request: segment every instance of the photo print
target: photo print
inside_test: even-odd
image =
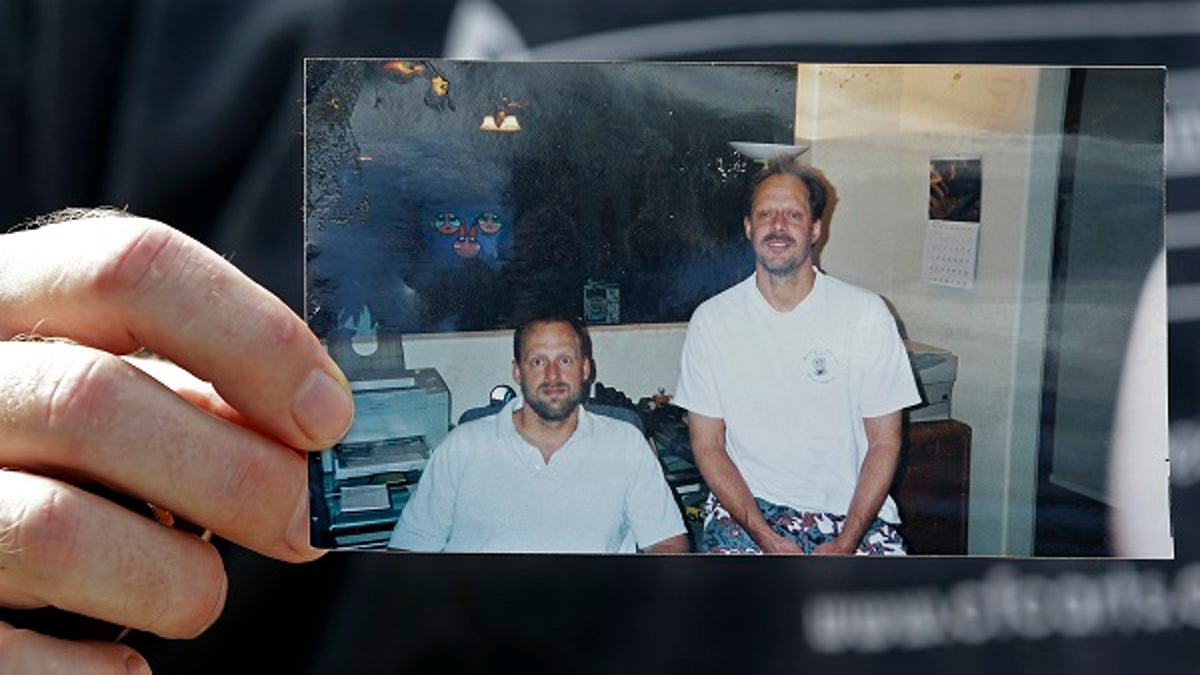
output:
[[[312,539],[320,548],[498,553],[750,553],[778,546],[794,552],[998,556],[1171,557],[1167,470],[1165,319],[1155,264],[1163,252],[1162,100],[1165,72],[1158,68],[746,63],[497,62],[398,58],[306,60],[305,139],[306,319],[353,383],[357,418],[344,440],[310,459]],[[977,234],[970,283],[951,288],[928,280],[927,230],[933,221],[972,225]],[[762,286],[816,279],[790,310],[761,309],[818,323],[798,334],[703,305],[744,289],[751,303],[775,300]],[[735,518],[719,497],[737,499],[715,466],[732,467],[772,533]],[[736,325],[735,349],[702,332],[699,315]],[[787,436],[796,454],[759,451],[771,436]],[[869,505],[850,504],[860,482],[875,484]],[[1121,537],[1132,513],[1141,531],[1134,544]],[[755,417],[747,397],[772,413]]]

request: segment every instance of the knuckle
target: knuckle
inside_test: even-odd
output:
[[[271,338],[278,347],[285,348],[300,343],[305,336],[302,322],[286,308],[278,306],[273,302],[262,307],[261,317],[265,330],[265,334]]]
[[[49,392],[45,399],[43,419],[46,428],[84,433],[103,430],[110,425],[120,406],[121,387],[132,375],[131,368],[117,357],[98,351],[89,351],[79,358],[67,359],[61,363],[57,373],[50,377]]]
[[[219,554],[215,547],[202,542],[197,552],[189,557],[187,564],[180,571],[186,573],[174,583],[176,591],[162,594],[163,601],[157,610],[157,618],[149,628],[162,635],[174,638],[196,638],[213,624],[223,608],[227,589],[227,577]]]
[[[61,579],[60,570],[68,569],[76,559],[82,521],[78,503],[65,487],[51,484],[41,491],[30,496],[13,523],[7,528],[4,545],[5,557],[20,566],[23,577],[42,588],[45,594],[52,595],[57,581]]]
[[[264,496],[270,493],[263,489],[279,479],[273,475],[278,467],[262,453],[248,452],[237,458],[236,464],[230,466],[225,479],[217,484],[217,488],[219,492],[218,503],[225,505],[223,522],[230,524],[238,523],[243,525],[261,519],[264,511],[269,512],[269,505],[264,505]]]
[[[146,557],[143,550],[132,548],[124,549],[117,573],[126,590],[120,614],[129,618],[127,625],[168,638],[179,639],[196,637],[212,624],[224,603],[226,579],[220,556],[212,545],[180,532],[164,531],[173,542],[152,559]]]
[[[113,235],[119,240],[114,253],[106,256],[104,261],[94,271],[93,285],[100,293],[115,293],[136,292],[150,288],[159,282],[177,262],[185,247],[185,240],[182,235],[163,224],[155,221],[140,219],[121,219],[121,233]]]

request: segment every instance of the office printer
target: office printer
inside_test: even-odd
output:
[[[319,471],[310,466],[310,480],[320,484],[320,497],[313,495],[314,526],[317,544],[329,547],[377,547],[385,545],[400,513],[428,460],[430,453],[445,437],[449,428],[449,393],[439,373],[433,367],[401,371],[394,377],[351,382],[356,414],[351,428],[340,443],[320,454]]]
[[[909,422],[924,422],[950,419],[952,392],[957,373],[958,358],[950,351],[910,340],[904,340],[905,345],[923,401],[921,404],[908,409]]]

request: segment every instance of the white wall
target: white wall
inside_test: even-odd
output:
[[[820,107],[811,156],[838,189],[838,206],[828,225],[830,235],[821,260],[826,271],[879,292],[892,304],[910,338],[954,351],[960,359],[952,415],[972,426],[970,552],[978,554],[1029,554],[1032,550],[1042,346],[1058,152],[1054,134],[1032,134],[1040,119],[1052,126],[1061,123],[1061,105],[1050,105],[1038,115],[1038,104],[1060,100],[1066,79],[1060,71],[1043,78],[1037,69],[922,66],[899,68],[856,66],[801,70],[801,77],[819,77],[817,101],[799,102]],[[927,218],[929,159],[947,155],[982,156],[983,188],[977,276],[973,290],[961,290],[927,285],[920,279]]]
[[[512,331],[489,331],[480,333],[415,335],[404,337],[405,365],[410,368],[436,366],[451,393],[451,417],[454,421],[466,409],[486,404],[491,388],[498,384],[511,384]],[[662,389],[673,395],[678,378],[685,324],[594,326],[590,328],[598,382],[621,390],[635,402]]]

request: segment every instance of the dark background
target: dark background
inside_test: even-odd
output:
[[[428,65],[449,79],[451,106],[427,102],[425,79],[400,82],[389,76],[388,61],[312,62],[308,70],[309,182],[322,184],[319,203],[308,204],[308,318],[319,336],[327,337],[335,319],[369,305],[383,332],[418,333],[514,328],[523,318],[548,308],[580,315],[584,285],[590,280],[619,286],[621,323],[684,322],[698,303],[746,277],[754,266],[741,227],[746,185],[756,165],[730,147],[729,141],[791,143],[795,94],[794,68],[775,66],[711,67],[646,65],[621,69],[593,63],[537,65],[434,61]],[[505,228],[493,235],[478,233],[480,255],[464,260],[451,249],[455,236],[438,233],[433,224],[440,213],[454,213],[468,228],[478,213],[501,213]],[[523,126],[521,133],[489,133],[478,129],[483,112],[507,105]],[[347,145],[357,149],[349,164],[326,166]]]
[[[210,631],[195,641],[170,642],[139,634],[129,638],[161,673],[247,672],[269,663],[273,672],[725,672],[792,673],[811,669],[858,673],[934,671],[1095,673],[1185,669],[1200,656],[1194,627],[1111,631],[1087,637],[1002,638],[990,643],[866,654],[816,654],[804,640],[804,608],[818,593],[946,589],[1007,564],[1036,579],[1077,572],[1097,579],[1123,566],[1170,581],[1193,571],[1198,558],[1196,504],[1197,341],[1200,324],[1179,292],[1200,280],[1200,249],[1192,244],[1200,195],[1194,120],[1200,100],[1193,75],[1200,64],[1200,13],[1192,2],[1055,4],[906,2],[643,2],[619,7],[599,3],[506,1],[484,3],[490,27],[463,43],[450,29],[468,3],[352,2],[54,2],[0,1],[0,221],[11,223],[64,206],[115,205],[174,224],[213,246],[300,311],[302,306],[303,56],[443,55],[449,42],[460,56],[503,56],[515,49],[552,57],[887,62],[954,62],[1160,64],[1170,66],[1167,155],[1168,260],[1173,312],[1169,326],[1171,420],[1176,439],[1173,500],[1178,558],[1172,562],[936,560],[677,559],[504,556],[383,556],[335,554],[309,565],[287,566],[221,543],[232,583],[226,613]],[[729,19],[780,10],[752,30]]]

